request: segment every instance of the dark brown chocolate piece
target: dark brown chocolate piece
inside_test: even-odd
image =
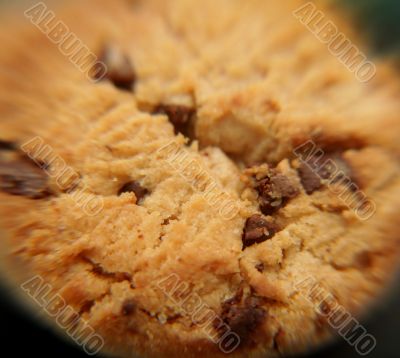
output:
[[[237,295],[222,304],[221,318],[226,325],[228,325],[229,329],[235,333],[240,337],[240,345],[245,345],[250,342],[252,337],[256,332],[257,329],[266,317],[266,311],[261,306],[261,301],[256,297],[251,296],[246,298],[243,302]],[[223,334],[226,332],[221,332],[219,333]],[[221,327],[215,327],[218,329]]]
[[[108,45],[103,50],[99,57],[99,61],[106,65],[107,71],[104,77],[99,79],[107,79],[113,83],[116,87],[120,89],[129,91],[133,90],[137,77],[132,63],[129,57],[125,54],[116,46]],[[101,73],[101,71],[97,71],[97,73]],[[94,76],[96,79],[96,74]]]
[[[259,181],[256,187],[259,194],[259,199],[260,209],[264,215],[271,215],[286,204],[290,199],[296,197],[299,193],[299,191],[285,175],[278,173],[273,169],[268,176]]]
[[[333,179],[333,183],[337,182],[347,176],[348,181],[352,181],[351,177],[352,173],[349,166],[340,154],[336,153],[329,153],[318,156],[313,156],[302,161],[302,162],[298,170],[301,182],[307,194],[311,194],[322,187],[322,180],[329,180]]]
[[[243,249],[254,244],[263,242],[273,237],[277,231],[279,231],[278,226],[274,223],[268,221],[260,215],[255,214],[246,220],[246,221],[242,237]]]
[[[23,196],[33,199],[41,199],[50,196],[51,192],[48,186],[48,177],[45,172],[38,167],[33,161],[26,157],[17,155],[11,159],[0,159],[0,190],[12,195]]]
[[[136,306],[136,302],[132,299],[126,299],[123,303],[121,313],[123,314],[121,315],[128,316],[135,312]]]
[[[148,196],[149,191],[145,188],[140,185],[141,184],[136,181],[132,181],[127,183],[119,190],[118,195],[120,195],[127,192],[134,192],[137,199],[137,203],[140,203],[147,194]]]
[[[17,147],[15,143],[14,142],[2,140],[0,138],[0,150],[5,151],[12,151],[17,150]]]
[[[298,171],[302,185],[303,185],[304,189],[308,195],[312,194],[315,191],[319,189],[322,185],[320,177],[306,164],[302,163],[300,167],[299,166]]]
[[[194,108],[188,107],[188,106],[168,104],[160,104],[155,108],[154,113],[157,114],[164,114],[168,116],[169,121],[173,124],[176,134],[181,133],[187,136],[188,134],[188,125],[191,119],[195,112]]]

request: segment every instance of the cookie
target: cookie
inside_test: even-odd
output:
[[[378,74],[367,83],[362,83],[292,14],[304,4],[300,1],[178,0],[114,1],[91,0],[44,8],[9,14],[3,20],[1,63],[0,86],[7,89],[0,100],[0,214],[10,273],[23,266],[29,268],[11,278],[34,299],[44,286],[49,293],[41,301],[48,317],[85,348],[124,357],[272,357],[312,350],[343,334],[358,349],[370,349],[373,340],[366,331],[357,337],[358,323],[384,295],[398,267],[400,246],[397,222],[400,209],[399,143],[400,113],[398,76],[385,61],[373,58]],[[336,10],[320,3],[325,15],[358,44],[350,28]],[[90,66],[84,66],[86,57],[79,58],[79,50],[94,58]],[[45,22],[48,10],[54,11],[55,19]]]

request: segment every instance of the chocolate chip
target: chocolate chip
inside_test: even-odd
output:
[[[157,114],[165,114],[173,125],[175,130],[175,134],[181,133],[187,136],[188,134],[188,125],[191,119],[195,112],[193,108],[186,106],[180,105],[164,104],[160,104],[155,108],[154,113]]]
[[[12,151],[17,150],[17,147],[15,143],[13,142],[2,140],[0,138],[0,150],[7,151]]]
[[[260,215],[255,214],[246,220],[246,221],[242,237],[243,249],[256,243],[260,243],[265,241],[273,237],[275,233],[279,230],[278,226],[274,223],[270,222],[265,219]]]
[[[259,199],[260,209],[264,215],[271,215],[286,204],[290,199],[296,197],[299,193],[298,189],[293,185],[289,178],[282,174],[278,173],[274,170],[272,170],[269,175],[258,182],[256,188],[259,194]]]
[[[110,45],[105,46],[100,56],[99,55],[99,60],[106,65],[107,71],[105,75],[102,79],[107,79],[113,83],[117,88],[130,91],[133,90],[137,77],[132,63],[128,56],[121,51],[118,47]],[[100,80],[95,73],[94,77]],[[101,71],[97,71],[97,75],[101,73]],[[96,69],[93,71],[96,72]]]
[[[252,337],[261,323],[262,323],[266,316],[266,311],[261,306],[261,301],[256,297],[248,297],[242,302],[238,301],[236,296],[226,301],[222,305],[221,318],[231,331],[237,334],[240,338],[240,345],[245,345],[250,342]],[[217,330],[223,328],[219,326],[216,327]],[[225,334],[225,331],[221,331],[220,334]]]
[[[146,188],[143,188],[137,181],[133,181],[127,183],[119,190],[118,195],[120,195],[127,192],[134,192],[137,199],[137,203],[140,203],[143,199],[149,192]]]
[[[262,273],[264,271],[265,267],[264,263],[260,263],[255,266],[255,267],[257,270],[258,271]]]
[[[303,185],[304,189],[308,195],[312,194],[315,191],[319,189],[322,185],[320,177],[306,164],[302,163],[300,167],[299,166],[298,171],[302,185]]]
[[[338,182],[345,177],[347,177],[349,181],[352,181],[351,176],[352,174],[349,166],[340,154],[336,153],[328,153],[318,156],[313,156],[302,161],[298,171],[301,182],[307,194],[311,194],[322,187],[323,183],[322,180],[329,180],[333,179],[332,183]]]
[[[122,310],[121,311],[122,315],[127,316],[131,315],[135,310],[136,308],[136,302],[132,299],[126,299],[123,304],[122,306]]]
[[[27,157],[20,156],[16,156],[12,159],[0,159],[0,190],[12,195],[23,196],[33,199],[40,199],[50,196],[51,192],[48,186],[48,177],[44,171],[39,168],[36,164]]]

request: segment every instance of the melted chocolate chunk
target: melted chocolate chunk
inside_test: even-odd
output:
[[[277,225],[264,219],[261,215],[253,215],[246,221],[242,237],[243,249],[254,244],[263,242],[273,237],[279,229]]]
[[[143,188],[137,181],[133,181],[128,183],[127,183],[119,190],[118,195],[120,195],[127,192],[134,192],[137,199],[137,203],[140,203],[143,199],[149,192],[146,188]]]
[[[236,296],[222,303],[222,308],[221,317],[224,323],[230,327],[228,328],[240,337],[240,345],[242,346],[252,342],[252,337],[256,332],[257,329],[266,317],[266,311],[261,306],[261,302],[258,298],[251,296],[246,298],[244,302]],[[223,335],[226,332],[219,332]],[[220,326],[215,328],[220,329]]]
[[[288,177],[275,171],[271,171],[271,173],[265,178],[259,181],[256,187],[259,194],[259,199],[260,209],[264,215],[271,215],[286,204],[289,200],[289,199],[293,198],[299,194],[298,190],[291,182]]]
[[[17,147],[15,143],[9,141],[1,140],[0,138],[0,150],[7,151],[12,151],[17,150]]]
[[[174,105],[160,104],[155,108],[154,113],[157,114],[165,114],[173,125],[175,130],[175,134],[181,133],[187,136],[188,134],[188,125],[191,119],[195,112],[193,108],[187,106],[179,105]]]
[[[322,185],[320,177],[306,164],[302,163],[300,167],[299,166],[298,171],[302,185],[303,185],[304,189],[308,195],[312,194],[315,191],[319,189]]]
[[[0,190],[12,195],[23,196],[33,199],[41,199],[50,196],[51,192],[48,186],[48,177],[45,172],[38,167],[33,161],[26,157],[20,156],[16,156],[15,158],[6,160],[0,158]]]
[[[129,91],[133,90],[137,77],[132,63],[128,56],[122,52],[118,47],[108,45],[110,46],[105,47],[99,57],[99,61],[106,65],[107,69],[105,75],[100,71],[93,70],[98,73],[95,73],[94,78],[99,79],[107,79],[113,83],[116,87],[120,89]],[[98,77],[101,73],[105,77]]]
[[[341,155],[336,153],[331,153],[318,156],[313,156],[303,161],[298,169],[298,173],[302,184],[307,194],[311,194],[322,187],[322,180],[332,180],[332,183],[336,183],[345,177],[350,181],[352,181],[351,176],[351,169]]]
[[[125,300],[122,306],[121,312],[123,314],[121,315],[128,316],[135,312],[136,306],[136,302],[132,299],[129,299]]]

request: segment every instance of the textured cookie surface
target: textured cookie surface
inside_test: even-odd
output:
[[[230,357],[263,357],[303,351],[323,343],[335,334],[323,313],[340,306],[360,318],[387,287],[397,267],[400,248],[397,220],[400,212],[399,141],[400,117],[399,87],[387,65],[377,62],[377,76],[363,85],[291,13],[301,5],[302,1],[228,0],[192,0],[94,1],[69,1],[67,7],[53,9],[57,17],[110,68],[104,79],[93,83],[69,61],[49,39],[21,15],[3,20],[0,37],[5,50],[0,55],[2,94],[0,100],[0,209],[2,224],[10,239],[7,245],[11,263],[28,265],[30,273],[39,275],[105,339],[105,350],[125,357],[224,357],[220,341],[232,331],[240,340]],[[322,301],[311,294],[309,281],[334,299]],[[349,29],[334,17],[343,32]]]

